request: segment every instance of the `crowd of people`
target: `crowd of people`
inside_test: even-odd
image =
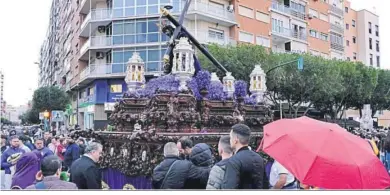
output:
[[[68,189],[88,189],[84,183],[90,183],[91,179],[89,177],[93,174],[94,180],[99,179],[99,181],[90,185],[101,185],[101,179],[95,178],[98,168],[92,169],[88,166],[80,164],[88,164],[88,159],[90,164],[94,164],[98,161],[103,147],[98,143],[87,141],[82,138],[75,140],[64,135],[54,136],[49,132],[45,132],[43,137],[35,137],[35,139],[30,138],[28,133],[19,136],[11,133],[11,135],[1,134],[1,189]],[[88,176],[83,177],[79,175],[80,172]],[[72,169],[73,164],[76,164],[76,168]],[[83,166],[86,169],[80,171]],[[101,151],[96,153],[99,149]]]
[[[208,190],[225,189],[282,189],[286,190],[297,189],[319,189],[314,186],[309,186],[299,182],[282,164],[270,158],[265,159],[249,147],[251,131],[249,127],[243,124],[236,124],[231,129],[230,134],[220,138],[218,145],[218,155],[220,159],[215,159],[211,147],[205,143],[199,143],[195,145],[189,137],[182,137],[177,143],[169,142],[164,145],[164,159],[159,165],[155,167],[151,178],[153,189],[204,189]],[[69,190],[76,189],[102,189],[102,174],[97,163],[103,152],[103,147],[100,143],[80,138],[76,140],[64,135],[54,136],[50,132],[45,132],[42,138],[37,137],[33,141],[28,135],[14,136],[1,135],[1,189],[65,189]],[[378,143],[378,148],[374,142],[370,142],[375,154],[380,153],[388,153],[390,158],[390,135],[388,135],[389,143],[385,144]]]

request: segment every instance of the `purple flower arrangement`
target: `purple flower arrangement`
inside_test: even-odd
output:
[[[244,99],[244,104],[249,105],[256,105],[257,104],[256,100],[256,96],[252,95],[253,96],[246,96]]]
[[[145,98],[149,98],[153,97],[156,93],[157,91],[166,92],[178,92],[179,82],[173,75],[165,75],[167,76],[163,76],[150,80],[145,86],[145,88],[137,90],[136,92],[131,92],[134,94],[127,94],[131,97],[132,95],[134,98],[138,97]]]
[[[199,91],[199,88],[195,77],[192,78],[192,79],[187,82],[187,85],[192,92],[196,99],[197,100],[202,100],[202,97]]]
[[[247,84],[246,82],[242,80],[239,80],[235,82],[234,85],[235,88],[234,95],[235,98],[241,97],[243,98],[247,96]]]
[[[226,100],[226,96],[227,96],[225,92],[223,91],[223,87],[222,83],[221,83],[217,81],[212,81],[209,86],[208,89],[209,93],[207,98],[210,100],[219,100],[221,101]]]
[[[202,90],[205,89],[207,90],[210,84],[211,78],[211,74],[207,71],[203,70],[198,72],[195,78],[196,78],[197,86],[198,84],[198,89]]]

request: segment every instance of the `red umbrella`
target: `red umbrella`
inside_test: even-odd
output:
[[[302,183],[309,185],[327,189],[384,189],[390,186],[390,177],[384,166],[374,154],[369,144],[363,139],[348,132],[336,124],[327,123],[304,117],[296,119],[283,119],[269,124],[264,127],[264,137],[261,144],[262,150],[284,166]]]

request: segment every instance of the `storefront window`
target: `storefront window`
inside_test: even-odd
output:
[[[110,87],[110,92],[113,93],[122,93],[122,85],[120,84],[112,84]]]

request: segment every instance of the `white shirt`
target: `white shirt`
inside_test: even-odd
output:
[[[270,177],[270,181],[269,181],[271,186],[275,186],[275,185],[279,180],[280,174],[287,174],[287,178],[286,182],[284,186],[285,186],[293,182],[294,181],[294,177],[288,170],[275,160],[271,168]]]

